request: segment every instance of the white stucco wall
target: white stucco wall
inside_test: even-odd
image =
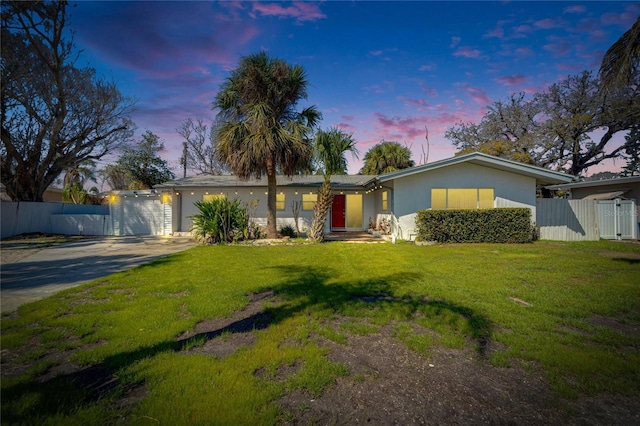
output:
[[[199,212],[193,203],[202,199],[205,194],[222,194],[231,200],[237,198],[244,202],[248,202],[252,200],[258,200],[258,207],[255,213],[255,222],[262,225],[266,225],[266,205],[267,201],[266,188],[230,188],[214,188],[207,190],[203,188],[178,191],[179,195],[173,194],[173,232],[189,232],[193,222],[189,217]],[[317,188],[299,187],[279,187],[277,192],[285,194],[285,209],[276,211],[276,219],[278,228],[288,224],[295,228],[295,222],[291,205],[292,201],[302,202],[302,194],[317,193]],[[372,199],[362,191],[358,191],[363,197],[363,229],[367,228],[369,216],[375,215],[375,207]],[[313,217],[313,210],[303,210],[301,205],[298,222],[299,228],[303,233],[310,227]],[[325,228],[325,232],[330,232],[330,215]],[[345,195],[356,191],[345,191]]]
[[[467,163],[463,163],[395,179],[393,193],[393,213],[398,220],[400,229],[397,237],[403,239],[413,239],[415,235],[415,218],[417,210],[431,209],[431,188],[494,188],[494,207],[529,207],[532,211],[532,220],[535,220],[536,184],[535,179],[518,174]]]

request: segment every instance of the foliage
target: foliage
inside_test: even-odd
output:
[[[392,326],[399,343],[428,354],[443,348],[465,348],[461,351],[445,350],[452,356],[467,356],[483,344],[492,349],[474,359],[480,369],[488,363],[526,370],[534,382],[544,378],[555,393],[540,396],[567,410],[567,418],[575,418],[574,403],[563,396],[609,401],[613,398],[632,400],[640,394],[640,339],[635,331],[640,324],[640,289],[637,282],[639,245],[600,241],[579,243],[541,242],[523,245],[461,244],[426,247],[387,244],[359,245],[341,243],[263,247],[229,246],[202,246],[56,294],[50,298],[22,306],[15,315],[2,317],[1,345],[3,349],[2,417],[5,424],[114,424],[128,418],[132,424],[149,420],[163,424],[212,424],[212,406],[219,424],[281,424],[280,400],[296,389],[315,395],[339,376],[347,387],[358,379],[358,373],[331,361],[317,334],[340,333],[347,344],[354,333],[376,339],[378,329]],[[254,329],[248,316],[243,329],[220,334],[216,330],[193,335],[197,323],[223,324],[241,316],[252,294],[272,289],[277,297],[267,300],[263,312],[271,321]],[[210,351],[227,337],[243,345],[231,354],[213,356]],[[503,377],[506,371],[495,366],[496,377]],[[353,267],[353,258],[367,267]],[[35,358],[38,368],[26,369]],[[6,363],[20,363],[10,371]],[[429,336],[415,332],[421,326]],[[77,364],[81,372],[68,372]],[[55,370],[65,372],[53,379]]]
[[[130,188],[133,182],[133,179],[129,170],[128,170],[122,165],[118,163],[114,164],[109,164],[105,166],[105,168],[98,171],[98,175],[107,183],[112,190],[142,189],[144,188]]]
[[[348,163],[345,154],[349,151],[356,160],[359,154],[352,134],[348,134],[336,127],[332,127],[328,130],[318,129],[314,141],[314,161],[316,165],[316,170],[324,175],[326,180],[332,175],[346,175]]]
[[[63,172],[84,161],[100,159],[129,138],[132,133],[132,125],[128,117],[133,101],[121,95],[114,83],[97,78],[94,68],[76,68],[78,54],[66,25],[67,17],[67,2],[32,2],[2,1],[2,94],[0,104],[1,123],[0,174],[9,196],[16,201],[42,201],[44,192]]]
[[[226,168],[220,161],[216,153],[214,139],[217,132],[216,127],[212,125],[209,130],[203,119],[197,119],[187,118],[176,131],[183,138],[186,149],[186,156],[181,157],[180,163],[187,168],[193,170],[199,174],[219,175],[226,172]]]
[[[364,165],[359,174],[371,175],[375,175],[387,173],[415,166],[415,162],[411,158],[411,153],[410,149],[401,145],[397,142],[389,141],[383,141],[370,149],[364,156]]]
[[[598,80],[586,71],[581,74],[573,76],[552,85],[546,91],[535,94],[532,99],[526,100],[524,94],[513,94],[506,102],[498,101],[489,106],[486,114],[478,124],[468,123],[459,123],[446,131],[445,135],[462,154],[477,151],[547,168],[566,171],[577,176],[588,168],[596,165],[607,159],[620,157],[628,145],[608,149],[614,135],[620,132],[629,132],[640,120],[640,84],[631,85],[608,96],[603,96]],[[599,140],[592,139],[599,135]]]
[[[626,165],[622,168],[621,175],[625,177],[634,176],[640,176],[640,123],[635,127],[633,128],[629,134],[625,137],[626,141],[625,146],[626,144],[625,152],[622,157],[627,161]]]
[[[158,154],[164,149],[164,145],[157,135],[148,130],[143,135],[137,146],[129,147],[125,147],[116,163],[116,168],[112,169],[118,175],[130,179],[127,185],[129,189],[149,189],[158,184],[174,179],[175,175],[168,165],[167,161],[162,159]]]
[[[322,241],[324,238],[324,231],[327,218],[332,202],[331,175],[344,175],[347,171],[347,161],[345,155],[346,152],[351,152],[354,157],[357,158],[358,152],[355,141],[351,134],[347,134],[335,127],[331,127],[328,131],[318,130],[314,142],[315,160],[317,167],[322,173],[324,177],[324,182],[319,191],[318,196],[318,201],[314,204],[312,224],[310,228],[309,239],[316,241]]]
[[[633,76],[638,74],[640,66],[640,16],[628,31],[624,34],[608,49],[603,58],[599,72],[599,76],[602,83],[603,89],[606,93],[611,93],[623,87],[633,84],[638,84],[634,80]]]
[[[249,238],[249,214],[246,206],[238,199],[230,200],[222,197],[207,201],[198,201],[194,203],[200,212],[190,217],[193,221],[191,231],[195,238],[207,244],[215,244],[223,242],[235,242],[240,240]]]
[[[297,233],[293,226],[289,224],[288,224],[281,226],[281,227],[279,232],[281,236],[286,237],[295,238],[297,237]]]
[[[533,230],[531,222],[531,211],[527,208],[499,208],[495,209],[438,210],[419,210],[416,218],[417,240],[422,241],[434,241],[445,243],[527,243],[532,242]]]
[[[66,170],[63,180],[63,184],[62,201],[77,204],[99,204],[97,197],[98,191],[96,187],[92,187],[89,193],[84,186],[89,181],[96,182],[95,173],[95,161],[87,160],[81,164],[77,164],[72,168]]]
[[[267,205],[267,233],[269,238],[276,238],[276,177],[278,173],[290,176],[301,171],[309,170],[313,154],[310,133],[321,117],[320,112],[313,106],[298,112],[295,107],[299,101],[307,98],[307,81],[304,69],[298,65],[291,65],[283,60],[270,58],[265,51],[241,58],[239,65],[222,85],[214,101],[214,108],[220,109],[217,116],[220,124],[215,137],[215,149],[220,160],[241,179],[266,174],[268,186]]]

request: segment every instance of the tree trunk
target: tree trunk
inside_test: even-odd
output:
[[[321,242],[324,238],[324,231],[327,217],[331,207],[333,197],[331,191],[331,186],[329,182],[325,181],[321,187],[318,195],[318,199],[314,207],[314,213],[312,223],[310,228],[309,237],[311,240]]]
[[[278,236],[276,225],[276,194],[277,190],[276,175],[275,170],[267,173],[268,186],[267,203],[267,237],[271,239],[279,237]]]

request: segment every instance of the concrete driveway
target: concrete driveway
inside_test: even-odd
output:
[[[3,244],[0,283],[1,313],[15,311],[19,305],[50,296],[62,290],[76,286],[113,273],[118,272],[149,262],[154,259],[191,248],[196,244],[190,237],[170,237],[137,236],[133,237],[104,237],[90,238],[61,244],[45,248],[15,262],[10,262],[11,256],[5,256],[5,251],[13,249]]]

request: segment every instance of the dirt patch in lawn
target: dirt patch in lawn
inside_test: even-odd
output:
[[[319,345],[328,348],[328,358],[347,367],[348,375],[336,378],[334,383],[317,396],[298,389],[286,394],[277,401],[284,412],[279,424],[288,425],[327,424],[338,425],[369,424],[377,425],[468,424],[640,424],[640,402],[637,398],[602,395],[571,400],[558,398],[548,385],[543,374],[536,366],[499,368],[490,364],[485,355],[500,349],[495,342],[489,341],[483,356],[471,346],[458,350],[434,347],[425,355],[411,350],[395,336],[392,323],[365,335],[347,333],[346,344],[340,344],[319,335],[314,336]],[[272,320],[264,306],[280,303],[271,291],[250,296],[248,307],[226,318],[217,318],[201,322],[193,330],[178,337],[175,342],[175,350],[225,357],[244,347],[251,347],[256,341],[255,331],[268,327]],[[58,365],[42,374],[44,380],[70,379],[87,393],[87,398],[93,401],[117,390],[118,396],[112,403],[113,408],[126,411],[144,398],[147,392],[144,384],[120,384],[114,374],[97,365],[82,369],[71,368],[62,360],[56,360]],[[274,380],[285,380],[303,367],[299,362],[279,370]],[[2,376],[18,358],[3,351]],[[353,319],[334,315],[325,325],[335,327]],[[254,373],[260,377],[268,377],[266,371],[259,370]],[[596,322],[607,322],[601,318],[595,318]]]

